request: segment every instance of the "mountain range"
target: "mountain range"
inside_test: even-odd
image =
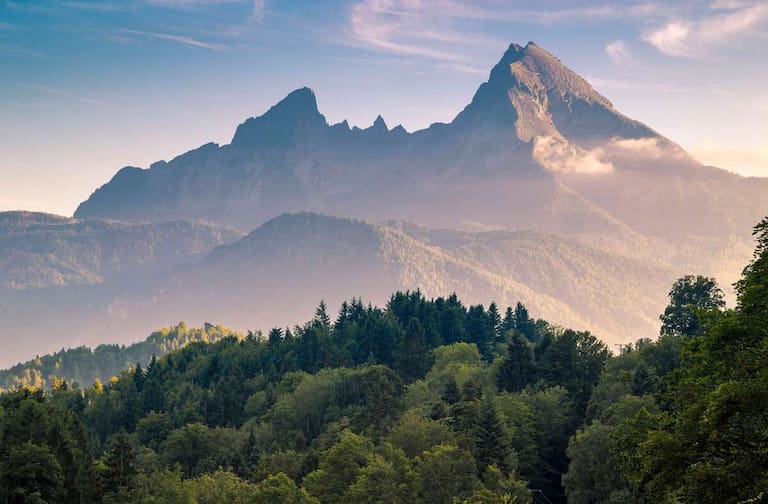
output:
[[[380,115],[369,129],[327,123],[310,88],[297,89],[265,113],[239,124],[230,145],[209,144],[145,169],[124,167],[77,208],[73,218],[19,212],[0,214],[0,322],[24,342],[3,357],[2,366],[30,356],[33,349],[137,339],[154,328],[185,320],[198,324],[211,320],[241,329],[290,324],[305,319],[323,295],[330,305],[357,295],[379,304],[392,290],[420,288],[428,297],[456,292],[471,303],[526,304],[534,315],[573,327],[589,329],[611,344],[655,335],[667,291],[676,277],[689,272],[714,275],[726,286],[737,278],[751,251],[750,228],[768,212],[768,180],[744,177],[699,163],[676,144],[639,122],[623,116],[585,80],[533,42],[523,47],[512,43],[466,107],[450,122],[410,133],[400,126],[390,129]]]

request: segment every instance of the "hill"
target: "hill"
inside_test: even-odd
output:
[[[174,320],[166,318],[156,321],[127,318],[123,307],[125,300],[150,296],[153,288],[162,282],[180,266],[197,262],[215,246],[233,241],[242,236],[238,231],[199,222],[180,221],[157,223],[123,222],[98,219],[77,219],[30,212],[1,212],[0,217],[0,323],[5,334],[13,335],[14,343],[5,349],[0,358],[0,366],[8,366],[37,354],[52,352],[64,346],[97,345],[113,338],[124,343],[134,342],[153,328],[166,325]]]
[[[228,321],[238,327],[265,328],[276,324],[301,321],[322,298],[333,308],[346,299],[363,296],[375,303],[384,303],[390,291],[419,289],[425,296],[436,297],[454,292],[473,303],[512,305],[521,300],[536,316],[570,327],[590,328],[611,344],[655,333],[667,289],[678,273],[650,262],[608,253],[575,240],[538,232],[467,232],[428,229],[400,222],[387,225],[311,213],[286,214],[269,221],[238,242],[215,249],[203,262],[180,271],[171,282],[153,294],[158,311],[197,323],[200,315]]]
[[[241,235],[236,231],[199,222],[180,221],[156,223],[123,222],[108,220],[83,220],[30,212],[0,212],[0,288],[23,289],[63,286],[91,285],[114,281],[139,283],[164,271],[192,262],[208,253],[214,246],[233,241]]]
[[[97,381],[107,384],[111,378],[119,376],[125,370],[135,366],[147,367],[153,359],[181,349],[194,342],[213,343],[229,337],[241,339],[242,335],[219,325],[206,324],[202,329],[189,328],[183,322],[173,327],[169,327],[153,332],[146,340],[129,345],[111,344],[102,344],[93,349],[84,347],[62,350],[50,355],[45,355],[0,371],[0,390],[8,390],[18,388],[52,388],[57,380],[88,387]]]

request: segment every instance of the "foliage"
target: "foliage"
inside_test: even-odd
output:
[[[723,294],[714,279],[702,276],[688,275],[677,280],[674,284],[669,294],[670,303],[660,317],[662,322],[661,333],[665,335],[684,336],[695,336],[700,334],[702,329],[697,311],[721,308],[725,305]]]

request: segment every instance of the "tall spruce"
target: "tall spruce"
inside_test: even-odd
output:
[[[499,390],[513,392],[520,391],[535,380],[535,373],[536,369],[533,358],[533,352],[527,340],[517,331],[512,331],[510,342],[507,347],[507,354],[503,360],[499,368],[497,378],[497,385]]]
[[[489,465],[495,465],[503,471],[508,472],[512,467],[512,451],[505,427],[492,396],[486,394],[480,404],[474,430],[474,453],[478,468],[481,474]]]
[[[136,476],[138,472],[137,465],[136,455],[127,435],[123,430],[114,436],[112,440],[112,445],[104,459],[104,463],[106,467],[103,478],[104,482],[105,490],[117,493],[121,491],[129,490],[133,488]]]

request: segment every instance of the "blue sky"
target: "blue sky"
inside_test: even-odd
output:
[[[685,147],[702,160],[743,174],[768,175],[768,1],[739,0],[622,1],[552,0],[526,1],[504,0],[313,0],[93,0],[0,1],[0,209],[33,209],[71,215],[77,204],[124,165],[147,166],[210,141],[228,143],[237,124],[264,111],[291,90],[305,85],[315,89],[320,109],[331,123],[346,120],[365,127],[380,113],[391,127],[401,122],[409,131],[452,118],[468,101],[510,42],[535,41],[589,80],[626,115],[641,120]]]

